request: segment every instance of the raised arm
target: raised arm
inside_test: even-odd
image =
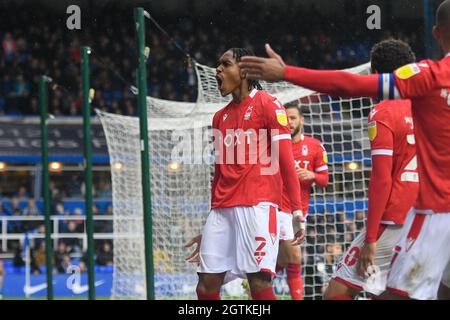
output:
[[[253,57],[247,56],[242,58],[239,65],[247,75],[248,78],[275,81],[285,80],[308,89],[335,96],[346,97],[369,97],[383,99],[412,99],[426,95],[432,89],[450,87],[450,56],[435,63],[431,61],[403,66],[390,74],[357,75],[345,71],[329,70],[316,70],[287,66],[279,55],[277,54],[266,43],[266,51],[269,58]]]

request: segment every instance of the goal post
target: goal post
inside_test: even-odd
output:
[[[194,299],[197,280],[196,266],[184,261],[192,248],[186,249],[183,244],[201,232],[210,208],[211,183],[214,169],[211,136],[211,124],[214,113],[225,106],[230,98],[220,96],[217,86],[214,69],[195,63],[198,85],[198,100],[194,103],[170,101],[147,97],[148,133],[150,160],[150,183],[153,226],[153,250],[155,297],[159,299]],[[303,246],[302,269],[304,280],[305,299],[318,299],[326,285],[339,257],[348,246],[364,224],[364,216],[367,209],[367,189],[370,172],[370,145],[366,135],[367,121],[366,117],[372,106],[372,99],[343,99],[313,92],[285,82],[271,83],[261,82],[263,89],[277,97],[283,103],[297,103],[302,109],[305,119],[304,133],[321,140],[328,153],[329,159],[330,185],[325,189],[314,187],[311,197],[306,242]],[[118,299],[146,299],[146,293],[142,186],[139,129],[139,119],[97,111],[104,129],[110,158],[113,195],[114,268],[112,297]],[[222,293],[224,297],[241,296],[246,294],[238,281],[225,286]],[[280,295],[289,295],[283,274],[274,280],[275,292]],[[370,66],[366,64],[347,70],[356,73],[368,73]]]

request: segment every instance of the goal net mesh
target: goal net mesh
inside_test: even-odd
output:
[[[221,96],[218,91],[214,69],[195,63],[198,86],[198,98],[196,103],[177,102],[147,97],[149,139],[151,199],[153,223],[153,249],[155,273],[155,293],[157,299],[194,299],[197,280],[196,266],[186,262],[185,258],[193,248],[185,249],[184,244],[201,231],[210,209],[211,183],[214,169],[211,136],[211,124],[214,113],[225,106],[230,98]],[[304,133],[321,140],[329,155],[330,183],[326,189],[314,187],[311,196],[308,221],[307,240],[302,246],[302,266],[305,299],[319,299],[336,265],[338,259],[364,225],[364,219],[367,208],[366,193],[370,171],[370,149],[366,133],[366,118],[372,106],[371,99],[343,99],[316,93],[285,82],[270,83],[261,82],[263,89],[275,96],[283,103],[296,103],[301,107],[305,117]],[[114,269],[112,297],[116,299],[146,299],[144,239],[139,128],[139,119],[97,111],[105,132],[110,159],[113,194]],[[222,291],[223,298],[244,297],[246,293],[238,280],[226,285]],[[282,296],[290,295],[284,272],[274,280],[275,293]],[[369,63],[347,70],[354,73],[369,73]]]

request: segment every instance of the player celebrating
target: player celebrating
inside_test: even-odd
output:
[[[294,156],[295,166],[301,185],[302,209],[306,216],[308,211],[309,199],[312,185],[315,183],[321,187],[326,187],[328,184],[328,174],[327,155],[325,149],[319,140],[306,136],[302,133],[303,129],[304,119],[302,112],[296,105],[291,104],[285,106],[291,130],[292,146]],[[280,226],[280,244],[277,265],[277,271],[287,268],[287,282],[289,287],[292,300],[302,300],[303,296],[303,283],[301,273],[301,251],[300,246],[292,246],[292,242],[294,238],[291,209],[287,188],[283,187],[283,199],[281,208],[278,214],[278,219]]]
[[[353,242],[348,250],[343,256],[324,294],[324,299],[335,300],[351,300],[362,290],[378,297],[386,288],[387,275],[394,247],[401,235],[401,227],[409,210],[413,205],[416,199],[418,190],[418,179],[416,153],[410,100],[399,101],[384,101],[373,108],[369,116],[369,138],[371,146],[372,160],[372,171],[369,187],[369,207],[366,228]],[[386,73],[391,72],[399,67],[415,61],[415,57],[409,45],[399,40],[387,40],[379,43],[373,47],[371,54],[371,65],[373,73]],[[367,280],[366,270],[370,267],[378,271]]]
[[[438,8],[436,16],[437,25],[432,30],[445,57],[437,62],[427,60],[402,67],[391,73],[376,75],[356,75],[339,71],[320,71],[286,66],[281,58],[267,44],[266,48],[271,58],[243,57],[241,67],[249,78],[258,78],[275,81],[283,79],[307,88],[332,95],[347,97],[378,97],[386,99],[410,99],[415,130],[419,177],[420,181],[418,199],[406,219],[400,240],[396,246],[387,283],[391,298],[435,299],[439,288],[439,294],[445,296],[450,289],[450,251],[448,247],[450,240],[450,151],[448,143],[450,139],[450,59],[450,0],[445,0]]]
[[[234,48],[224,53],[218,62],[216,78],[222,96],[232,94],[233,99],[227,106],[216,113],[213,119],[213,134],[216,159],[214,178],[212,185],[212,208],[204,227],[199,252],[200,264],[198,270],[199,280],[196,291],[200,300],[220,300],[220,289],[222,284],[236,277],[248,278],[253,300],[269,300],[276,299],[271,284],[271,278],[274,273],[278,248],[279,235],[277,223],[277,207],[281,204],[282,180],[287,185],[293,212],[301,222],[301,229],[296,235],[299,241],[304,238],[304,219],[301,209],[300,184],[296,176],[286,113],[283,106],[273,97],[261,90],[258,83],[247,79],[237,64],[242,56],[252,54],[248,49]],[[195,256],[195,250],[191,258]]]

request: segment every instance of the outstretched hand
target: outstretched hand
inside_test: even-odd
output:
[[[200,263],[200,259],[199,254],[202,235],[200,234],[193,238],[183,246],[186,248],[192,247],[195,243],[196,245],[196,247],[194,251],[185,258],[186,261],[193,263]]]
[[[240,61],[238,65],[247,76],[248,79],[260,80],[273,81],[279,81],[284,79],[284,70],[286,65],[280,55],[279,55],[271,48],[269,44],[266,44],[265,47],[268,58],[264,58],[253,56],[243,56]]]

